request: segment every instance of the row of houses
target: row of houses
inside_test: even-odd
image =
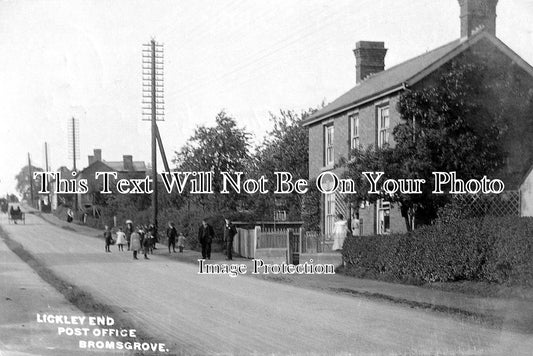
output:
[[[453,59],[468,61],[481,57],[490,60],[489,66],[506,66],[518,79],[511,83],[517,89],[526,93],[533,91],[533,67],[519,56],[496,36],[496,12],[497,0],[459,0],[460,12],[460,38],[385,70],[385,58],[387,51],[384,42],[358,41],[354,49],[356,82],[355,86],[303,122],[309,131],[309,179],[315,178],[324,171],[342,172],[342,168],[335,168],[341,157],[348,158],[351,150],[366,146],[381,147],[386,144],[394,146],[393,128],[403,120],[396,108],[400,95],[407,90],[431,87]],[[380,199],[376,204],[350,205],[342,194],[322,195],[321,208],[321,223],[322,233],[327,236],[332,234],[336,214],[341,213],[350,220],[357,223],[360,235],[384,234],[406,231],[406,226],[399,207]],[[533,151],[529,143],[533,137],[523,137],[523,132],[530,132],[533,125],[533,114],[526,120],[515,119],[507,124],[511,128],[504,140],[504,148],[509,154],[506,166],[497,176],[503,178],[506,188],[519,194],[519,210],[522,215],[533,216]]]
[[[304,121],[303,125],[309,129],[309,178],[313,179],[323,172],[330,171],[341,173],[342,169],[337,164],[341,158],[349,158],[351,149],[370,146],[376,147],[387,145],[394,146],[393,128],[403,121],[397,107],[399,96],[407,90],[431,87],[439,76],[448,70],[451,60],[473,61],[479,58],[489,59],[488,66],[504,66],[514,73],[512,85],[520,91],[533,93],[533,67],[519,56],[496,36],[496,12],[497,0],[459,0],[460,12],[460,38],[390,68],[385,68],[386,47],[384,42],[362,41],[357,42],[353,51],[355,58],[355,86]],[[341,213],[350,220],[358,223],[358,233],[363,235],[386,234],[393,232],[404,232],[406,227],[400,207],[385,200],[380,200],[374,204],[350,205],[342,194],[323,194],[320,205],[321,215],[320,222],[322,235],[328,236],[332,234],[336,214]],[[522,132],[531,132],[533,114],[526,120],[516,118],[507,123],[511,129],[504,139],[504,148],[509,154],[505,168],[496,176],[503,179],[507,190],[518,193],[518,210],[521,215],[533,216],[533,146],[526,143],[531,141],[531,137],[523,137]],[[131,155],[124,155],[122,161],[104,161],[101,149],[96,149],[88,159],[88,166],[78,173],[77,178],[86,178],[92,191],[98,186],[93,174],[98,171],[117,172],[121,178],[142,178],[149,174],[149,168],[143,161],[134,161]],[[89,210],[94,206],[94,194],[77,195],[78,209]],[[52,195],[53,208],[58,206],[58,195]],[[61,176],[68,177],[70,172],[63,167]]]

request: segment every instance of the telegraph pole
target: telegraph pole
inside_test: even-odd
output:
[[[47,172],[49,171],[48,154],[48,147],[47,142],[44,143],[45,149],[45,171]]]
[[[47,142],[44,143],[45,155],[45,171],[48,172],[49,172],[48,152],[48,147]],[[51,200],[50,193],[48,193],[47,196],[47,203],[50,208],[51,205]],[[47,176],[44,176],[43,179],[46,179],[48,184],[48,180]]]
[[[33,209],[34,205],[33,186],[32,170],[30,154],[28,151],[28,168],[29,174],[30,192],[30,196],[31,202],[30,200],[30,205]]]
[[[72,116],[71,127],[72,125],[71,136],[72,144],[71,146],[72,150],[73,166],[73,170],[77,172],[76,161],[77,155],[79,154],[77,150],[77,144],[79,144],[77,139],[76,139],[78,134],[79,137],[79,131],[78,131],[76,119]]]
[[[153,190],[152,197],[153,223],[157,234],[158,224],[158,197],[157,174],[157,136],[158,134],[157,121],[164,121],[163,63],[163,45],[158,43],[153,39],[147,44],[143,44],[142,56],[143,60],[142,72],[143,76],[143,113],[143,120],[151,121],[151,150],[152,170]]]
[[[79,145],[79,121],[73,116],[69,121],[69,134],[68,138],[69,144],[69,152],[73,161],[73,171],[77,173],[76,160],[80,156],[79,150],[80,152]],[[78,196],[76,193],[74,196],[74,211],[78,211]]]

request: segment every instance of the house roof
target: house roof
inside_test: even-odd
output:
[[[458,39],[378,73],[371,76],[302,122],[302,125],[307,126],[363,104],[367,102],[403,89],[418,82],[455,56],[467,49],[473,44],[484,38],[490,41],[503,52],[514,60],[520,66],[533,76],[533,68],[502,42],[494,36],[484,31],[482,31],[466,39]]]
[[[81,171],[81,174],[85,174],[89,170],[94,169],[98,169],[102,171],[105,169],[109,169],[113,171],[120,172],[141,172],[143,173],[147,171],[145,162],[141,161],[133,161],[133,170],[125,170],[123,161],[95,161]]]
[[[133,161],[133,170],[129,170],[125,169],[123,161],[103,161],[103,163],[112,169],[117,171],[120,172],[135,171],[140,172],[145,172],[147,169],[146,165],[144,161]]]

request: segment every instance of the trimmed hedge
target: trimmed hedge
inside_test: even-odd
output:
[[[407,234],[399,234],[372,236],[358,236],[346,239],[343,248],[343,256],[346,262],[347,273],[365,277],[395,280],[416,284],[465,280],[524,285],[533,286],[533,218],[510,216],[500,218],[494,217],[476,218],[461,220],[456,219],[446,222],[421,228]]]

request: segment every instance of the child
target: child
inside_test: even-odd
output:
[[[105,239],[105,251],[107,252],[111,252],[110,250],[110,246],[112,243],[112,234],[110,230],[108,225],[105,225],[104,237]]]
[[[119,251],[124,251],[123,249],[124,245],[126,242],[126,236],[122,228],[119,228],[119,230],[116,234],[116,242]]]
[[[178,244],[179,252],[182,253],[184,248],[185,237],[184,237],[183,233],[180,233],[178,237]]]
[[[153,244],[151,233],[150,231],[146,232],[145,233],[143,241],[142,239],[142,244],[144,256],[145,259],[149,259],[147,255],[151,251],[152,247],[152,242]]]

